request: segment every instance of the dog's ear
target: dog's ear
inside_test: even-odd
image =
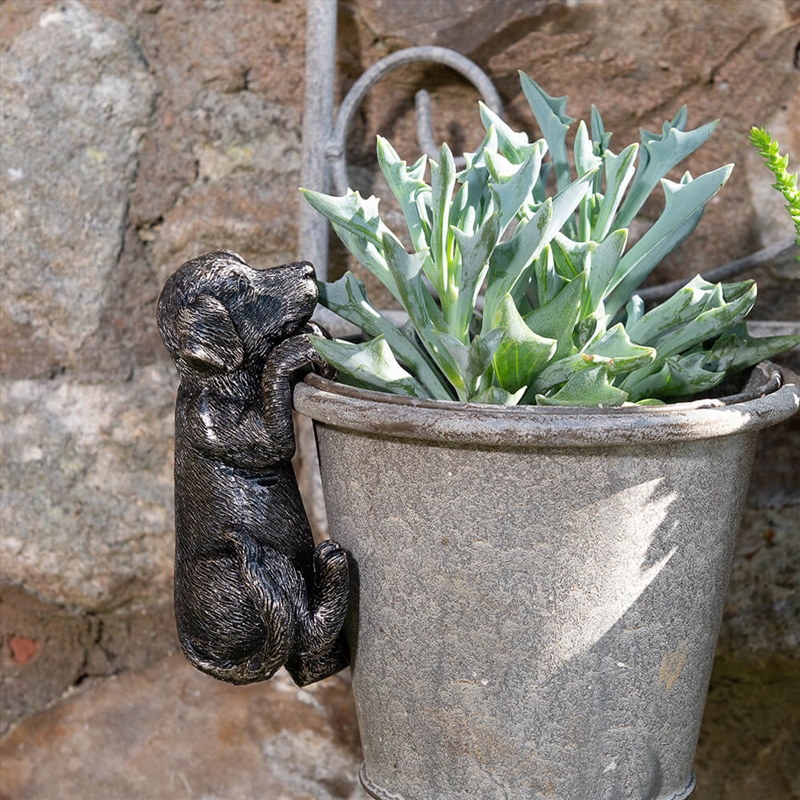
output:
[[[240,366],[244,359],[244,346],[224,305],[216,298],[207,294],[201,294],[188,306],[181,309],[178,315],[177,326],[179,354],[191,367],[200,371],[214,371],[229,372]]]

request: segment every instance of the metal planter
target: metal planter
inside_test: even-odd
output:
[[[694,790],[692,764],[709,681],[735,543],[758,431],[790,417],[800,403],[797,378],[764,365],[756,369],[762,385],[734,398],[661,407],[608,409],[501,408],[403,399],[341,387],[313,376],[295,390],[295,408],[315,421],[330,532],[351,554],[355,585],[347,625],[355,696],[364,752],[362,781],[369,794],[382,800],[679,800]]]

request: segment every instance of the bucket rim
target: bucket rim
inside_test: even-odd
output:
[[[311,374],[294,388],[294,407],[298,412],[322,424],[365,434],[426,441],[433,443],[526,447],[600,446],[615,443],[639,443],[696,440],[754,432],[786,420],[800,409],[800,379],[788,369],[770,362],[763,362],[753,368],[750,379],[742,392],[727,397],[653,406],[628,406],[608,408],[594,408],[539,406],[504,406],[411,398],[351,387]]]

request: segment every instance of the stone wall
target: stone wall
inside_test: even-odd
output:
[[[0,731],[16,726],[6,747],[23,745],[55,715],[131,681],[177,667],[170,595],[172,540],[171,434],[176,377],[154,330],[154,305],[163,282],[186,258],[224,246],[263,267],[304,256],[297,244],[306,3],[301,0],[76,0],[53,4],[34,0],[5,0],[0,4],[2,63],[2,291],[2,494],[0,552],[2,697]],[[721,119],[713,139],[687,162],[694,175],[732,160],[738,164],[728,185],[711,203],[696,234],[660,268],[659,280],[713,268],[792,234],[791,223],[746,137],[751,124],[767,126],[791,154],[800,154],[797,49],[800,31],[799,0],[492,0],[340,0],[337,63],[338,100],[368,66],[401,47],[424,44],[453,47],[477,62],[496,81],[511,125],[530,130],[533,125],[515,71],[523,68],[554,95],[570,95],[569,113],[583,118],[596,103],[618,147],[636,139],[639,125],[654,130],[687,102],[692,124]],[[764,437],[742,532],[698,762],[701,800],[800,797],[796,768],[798,718],[786,709],[800,706],[800,616],[798,531],[800,426],[795,420]],[[391,74],[369,97],[357,115],[348,146],[351,181],[363,192],[383,192],[375,175],[374,136],[388,135],[404,158],[415,157],[413,93],[424,85],[433,92],[435,134],[469,150],[481,140],[473,89],[446,69],[415,65]],[[758,269],[760,296],[755,319],[800,320],[798,262],[787,260]],[[355,783],[322,790],[311,775],[286,784],[286,797],[349,797]],[[55,797],[27,782],[16,749],[15,797]],[[332,273],[340,273],[349,262],[333,242]],[[161,797],[142,788],[114,796]]]

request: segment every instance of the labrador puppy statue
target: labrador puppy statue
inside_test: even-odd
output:
[[[347,554],[333,540],[314,545],[291,464],[295,446],[291,407],[292,386],[314,367],[324,375],[329,370],[305,335],[316,327],[308,323],[318,300],[314,269],[309,263],[295,263],[262,270],[253,269],[236,253],[221,251],[203,255],[184,264],[166,283],[158,302],[158,326],[181,379],[176,405],[175,466],[176,554],[175,561],[175,609],[181,647],[191,664],[217,678],[239,685],[269,678],[282,664],[301,687],[345,668],[349,657],[342,632],[349,587]]]

